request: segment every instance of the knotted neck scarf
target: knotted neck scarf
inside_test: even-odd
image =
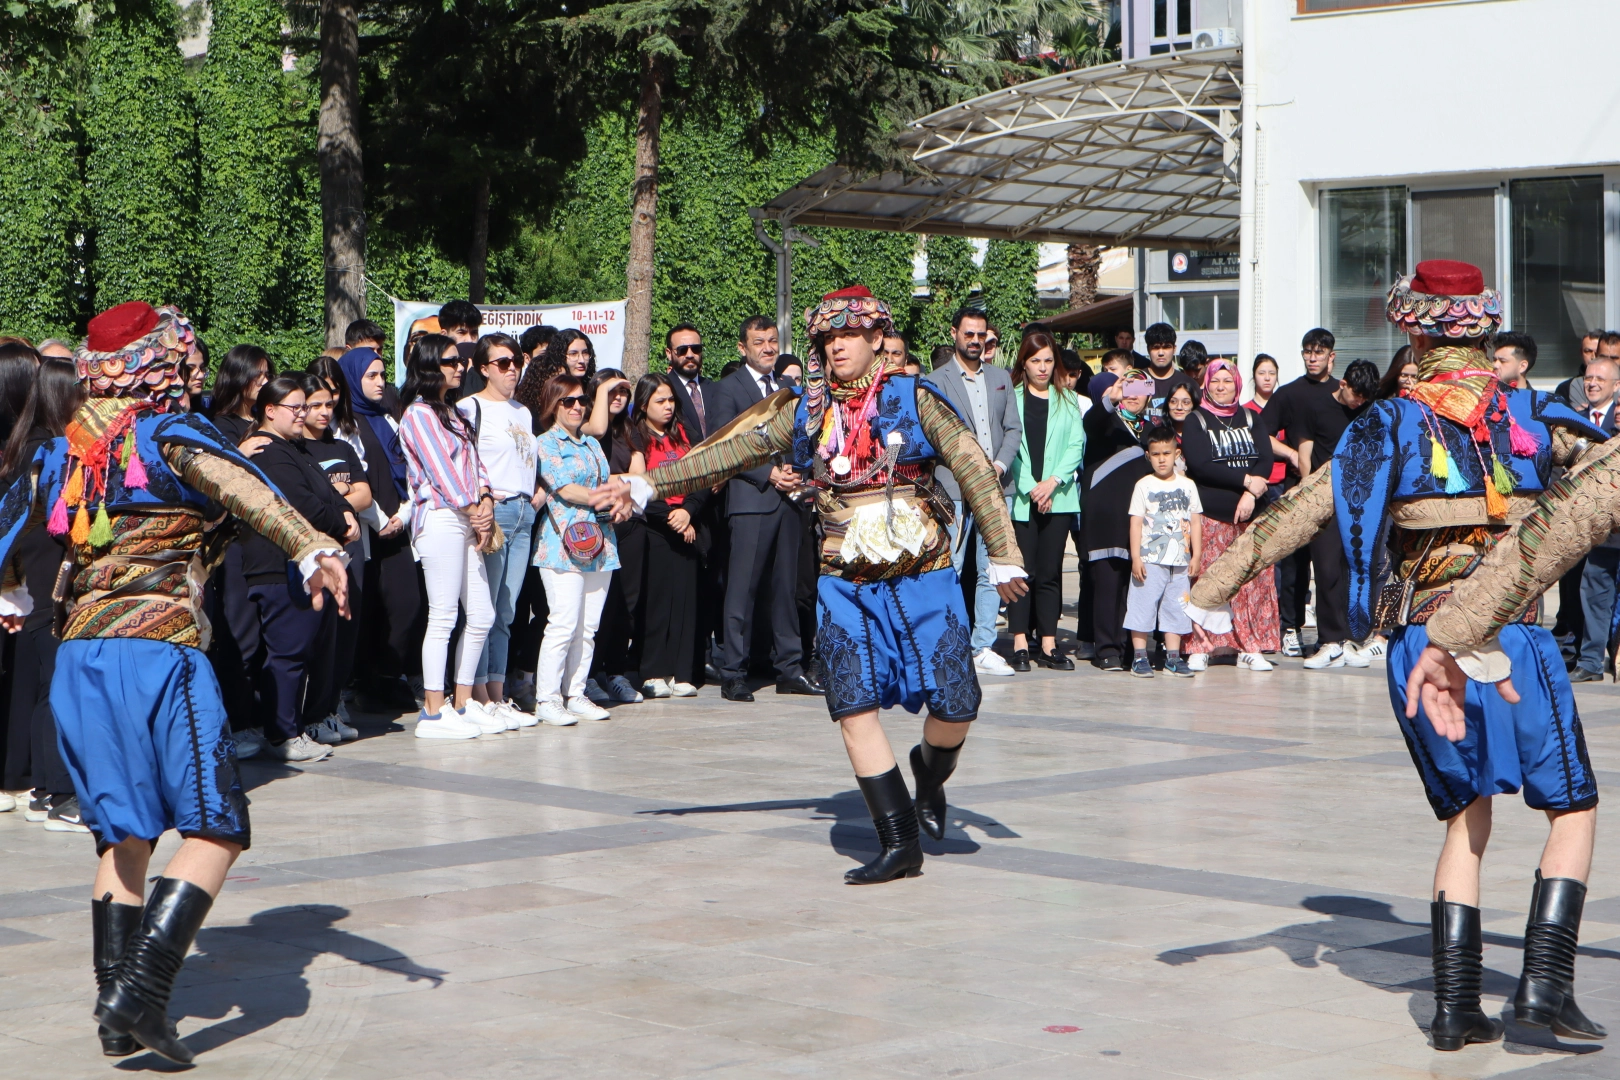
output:
[[[1430,349],[1420,360],[1418,382],[1408,393],[1408,397],[1427,406],[1436,414],[1473,430],[1479,425],[1492,398],[1498,389],[1492,366],[1480,348],[1460,345],[1443,345]]]

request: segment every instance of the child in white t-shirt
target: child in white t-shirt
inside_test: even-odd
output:
[[[1132,574],[1123,626],[1131,632],[1134,656],[1130,674],[1149,679],[1153,674],[1148,651],[1148,637],[1156,628],[1164,633],[1167,672],[1180,678],[1194,675],[1180,649],[1182,636],[1193,630],[1184,605],[1189,586],[1189,568],[1201,565],[1201,502],[1194,481],[1176,473],[1178,446],[1174,430],[1165,425],[1152,429],[1144,439],[1153,473],[1137,481],[1129,507]]]

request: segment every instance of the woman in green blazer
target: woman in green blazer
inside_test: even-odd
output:
[[[1081,419],[1090,402],[1054,382],[1059,346],[1049,333],[1038,331],[1024,337],[1012,374],[1015,401],[1022,419],[1022,441],[1013,465],[1014,529],[1030,581],[1029,593],[1008,606],[1008,626],[1014,637],[1013,668],[1017,671],[1029,671],[1031,658],[1044,667],[1073,671],[1074,662],[1056,648],[1056,631],[1061,608],[1062,559],[1065,543],[1081,507],[1077,475],[1086,443]],[[1031,653],[1030,637],[1038,637],[1040,643]]]

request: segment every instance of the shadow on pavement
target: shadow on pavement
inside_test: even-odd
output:
[[[262,1032],[281,1022],[307,1014],[311,1003],[311,988],[306,973],[309,963],[322,953],[333,953],[355,963],[403,975],[410,981],[429,980],[438,988],[446,972],[417,965],[396,949],[334,926],[351,912],[335,904],[275,908],[255,914],[246,926],[203,928],[181,974],[170,1008],[171,1017],[198,1017],[219,1022],[185,1036],[185,1041],[203,1064],[202,1056],[235,1040]],[[187,1069],[146,1052],[121,1061],[117,1067],[128,1071],[173,1071]],[[237,1008],[241,1015],[225,1020]]]
[[[1316,968],[1328,963],[1353,979],[1387,992],[1408,994],[1408,1010],[1416,1026],[1426,1035],[1434,1007],[1429,924],[1402,920],[1386,902],[1355,896],[1308,896],[1300,906],[1330,919],[1294,923],[1264,934],[1165,951],[1156,959],[1171,966],[1193,964],[1205,957],[1278,949],[1300,968]],[[1599,1044],[1562,1042],[1548,1030],[1527,1028],[1513,1023],[1510,1002],[1502,1014],[1508,1022],[1506,1048],[1509,1053],[1542,1054],[1550,1050],[1575,1055],[1595,1053],[1604,1048]],[[1486,948],[1483,993],[1512,999],[1519,977],[1492,968],[1493,949],[1523,950],[1523,938],[1488,932],[1482,936]],[[1620,952],[1582,946],[1578,951],[1581,958],[1620,960]]]

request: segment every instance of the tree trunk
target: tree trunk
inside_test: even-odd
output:
[[[1069,244],[1067,250],[1067,261],[1069,285],[1069,295],[1068,310],[1073,311],[1093,303],[1096,299],[1102,251],[1103,247],[1099,245]]]
[[[362,159],[358,125],[358,24],[355,0],[322,0],[321,39],[321,78],[322,94],[318,125],[318,152],[321,180],[325,282],[325,314],[327,346],[342,346],[348,324],[366,315],[365,270],[365,230]]]
[[[474,197],[472,237],[469,255],[469,300],[475,304],[485,304],[491,183],[488,173],[483,173],[479,178]]]
[[[627,296],[623,369],[632,380],[646,373],[650,347],[654,270],[655,235],[662,98],[662,64],[658,57],[644,53],[636,135],[635,176],[632,193],[632,217],[627,273]]]

